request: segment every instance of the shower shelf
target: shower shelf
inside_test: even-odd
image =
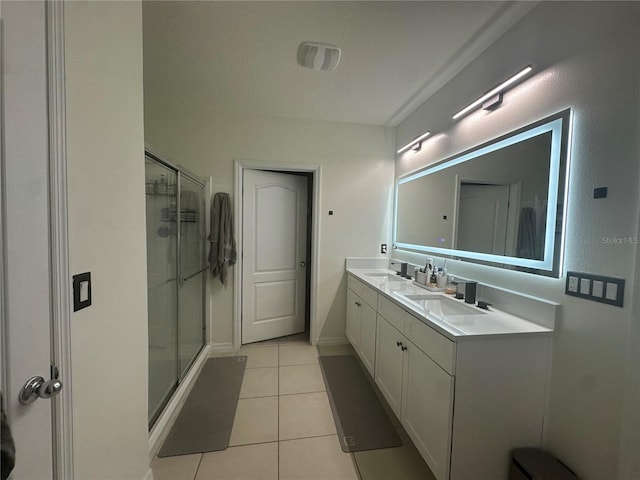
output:
[[[145,182],[145,194],[155,197],[156,196],[177,196],[177,185],[173,184],[169,184],[165,182],[154,181],[152,182]]]
[[[193,209],[181,209],[180,218],[181,223],[198,223],[198,214],[197,210]],[[166,207],[161,209],[161,221],[166,222],[176,222],[177,218],[176,211],[176,207],[170,208]]]

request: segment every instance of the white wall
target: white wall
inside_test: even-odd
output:
[[[321,165],[322,177],[320,216],[318,327],[319,336],[326,341],[345,338],[346,281],[344,273],[345,256],[379,256],[380,243],[388,243],[395,138],[392,130],[383,127],[292,119],[280,117],[238,116],[220,115],[163,95],[161,82],[147,73],[157,67],[145,65],[145,140],[154,151],[168,159],[181,164],[199,175],[212,176],[214,185],[233,193],[234,160],[249,160],[257,162],[309,165]],[[211,341],[215,344],[229,344],[232,340],[234,267],[225,289],[217,279],[211,283],[212,315]],[[144,48],[159,48],[154,44]],[[328,215],[329,210],[335,211],[333,216]]]
[[[562,312],[554,341],[553,364],[548,413],[545,425],[545,446],[570,466],[585,480],[615,479],[617,474],[623,418],[622,412],[625,378],[637,380],[637,375],[625,375],[629,333],[634,316],[631,308],[636,287],[637,246],[633,243],[607,244],[602,238],[637,238],[639,215],[640,146],[639,141],[640,44],[637,34],[640,17],[640,5],[636,3],[549,2],[541,4],[403,122],[398,129],[398,145],[402,145],[415,135],[428,129],[435,133],[418,154],[405,154],[396,161],[396,176],[447,157],[568,107],[575,112],[571,174],[569,189],[565,269],[622,277],[627,280],[624,309],[564,296],[564,279],[539,278],[532,275],[449,261],[451,273],[561,302]],[[477,111],[455,123],[450,116],[490,88],[530,63],[535,67],[529,79],[506,94],[502,106],[494,112]],[[593,200],[593,187],[609,186],[609,198]]]
[[[147,392],[147,319],[145,218],[142,65],[142,23],[140,2],[65,2],[68,169],[70,269],[72,274],[91,271],[93,305],[71,315],[74,457],[75,479],[142,479],[148,471]]]

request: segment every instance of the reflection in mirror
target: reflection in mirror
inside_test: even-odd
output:
[[[568,143],[570,123],[570,111],[566,110],[427,168],[400,178],[396,181],[394,244],[396,248],[429,252],[498,266],[551,276],[559,276],[562,242]]]

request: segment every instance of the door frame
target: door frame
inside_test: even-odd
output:
[[[71,287],[69,266],[67,183],[66,104],[64,29],[64,2],[45,1],[47,77],[49,151],[48,156],[49,223],[48,230],[50,277],[51,362],[58,367],[64,387],[59,394],[51,399],[52,441],[52,475],[54,479],[74,479],[73,458],[72,389],[70,320]],[[6,369],[8,365],[7,323],[5,307],[7,298],[6,289],[5,215],[3,198],[0,194],[0,209],[2,213],[0,224],[0,297],[3,307],[0,311],[1,319],[2,341],[0,345],[1,366],[0,371],[2,390],[7,391]],[[0,185],[9,180],[4,177],[4,168],[0,168]],[[0,137],[0,148],[4,156],[4,131]],[[1,113],[4,118],[4,105],[0,104]]]
[[[319,277],[318,266],[318,252],[320,225],[321,177],[321,165],[307,164],[283,163],[249,160],[234,160],[234,232],[236,243],[241,249],[238,253],[234,278],[234,307],[232,336],[233,348],[237,351],[241,345],[242,282],[242,271],[243,261],[241,247],[242,243],[243,199],[243,175],[245,169],[274,171],[283,173],[290,172],[300,172],[311,173],[313,177],[312,196],[311,255],[310,264],[311,270],[309,290],[310,294],[309,299],[310,325],[309,340],[312,346],[317,344],[319,334],[317,324],[318,294]]]
[[[69,268],[68,215],[67,192],[66,96],[65,67],[64,2],[46,2],[49,114],[49,143],[50,233],[52,309],[52,356],[64,380],[64,387],[59,395],[53,399],[53,437],[54,478],[73,480],[74,473],[73,450],[72,354],[70,318],[72,293]]]

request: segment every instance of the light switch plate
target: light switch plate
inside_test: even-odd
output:
[[[89,271],[84,273],[78,274],[73,276],[73,286],[74,308],[74,312],[87,307],[91,305],[91,275]]]
[[[564,294],[620,307],[623,307],[623,303],[625,280],[620,278],[598,275],[587,273],[568,271]]]
[[[592,286],[592,296],[599,298],[603,297],[603,289],[604,285],[602,281],[594,280]]]
[[[605,298],[609,300],[615,300],[617,297],[618,290],[618,286],[616,283],[608,282],[607,281],[606,288],[606,296]]]
[[[581,278],[580,281],[580,293],[584,295],[589,295],[590,293],[591,284],[591,280],[587,278]]]

